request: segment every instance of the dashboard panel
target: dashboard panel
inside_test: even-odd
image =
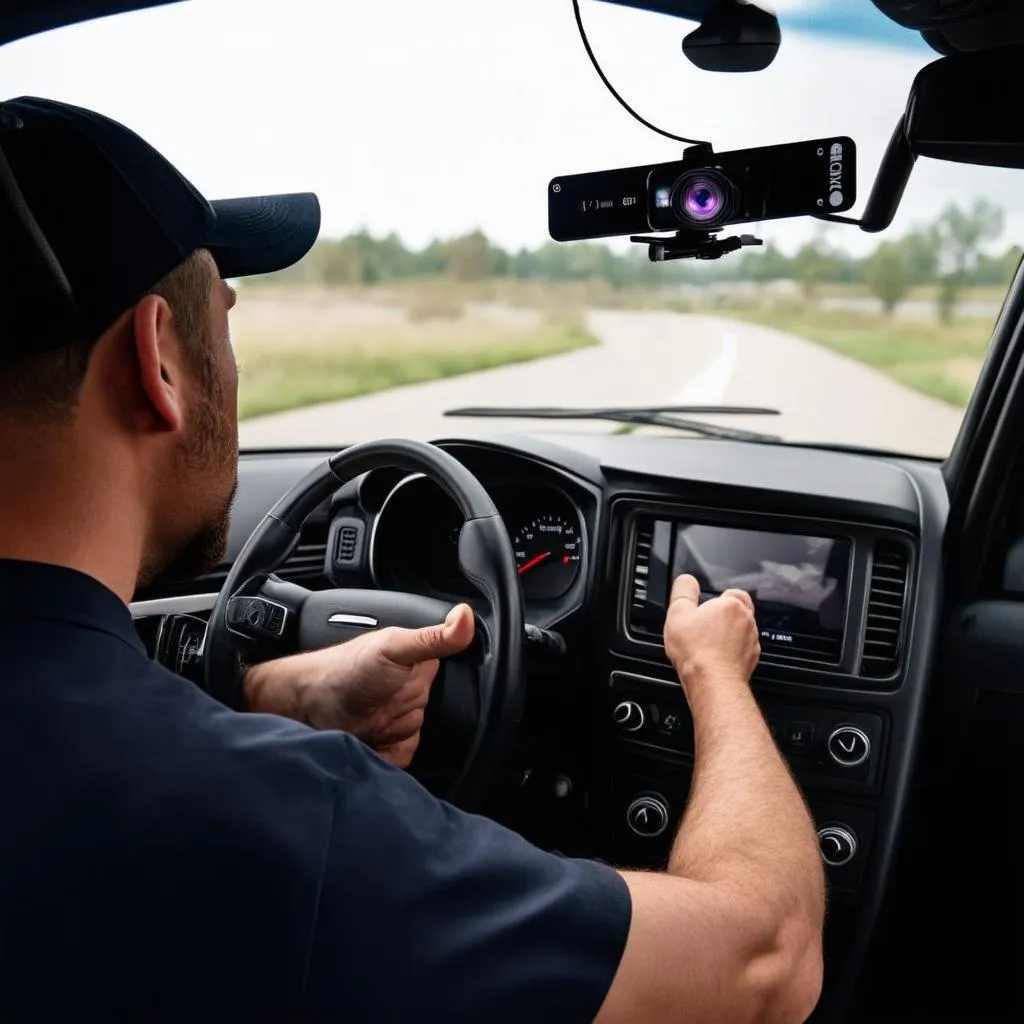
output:
[[[770,728],[804,792],[817,825],[831,890],[826,959],[826,993],[815,1021],[841,1021],[881,907],[903,822],[941,617],[943,532],[948,503],[940,466],[931,462],[790,446],[641,435],[552,434],[443,440],[438,443],[474,473],[491,495],[505,520],[522,582],[527,622],[559,632],[565,645],[557,659],[530,663],[526,710],[510,776],[517,779],[492,814],[543,846],[624,865],[657,867],[666,861],[673,829],[685,809],[694,757],[692,721],[660,637],[670,581],[679,570],[696,571],[706,596],[739,585],[754,593],[764,652],[751,684]],[[307,586],[381,587],[473,600],[456,560],[459,512],[435,484],[395,470],[377,470],[345,485],[311,520],[283,573]],[[241,459],[228,562],[272,503],[324,456],[308,452],[245,455]],[[203,614],[223,579],[226,567],[184,589],[149,591],[135,610],[139,618],[165,610]],[[165,622],[157,636],[178,636]]]

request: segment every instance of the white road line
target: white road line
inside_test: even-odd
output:
[[[723,400],[738,362],[739,344],[737,337],[731,333],[724,333],[719,351],[715,357],[692,378],[672,399],[672,404],[683,405],[707,405],[720,404]]]

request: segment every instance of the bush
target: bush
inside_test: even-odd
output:
[[[464,314],[464,301],[455,289],[448,287],[441,283],[434,287],[425,286],[415,290],[405,299],[405,313],[410,322],[416,323],[434,320],[460,320]]]

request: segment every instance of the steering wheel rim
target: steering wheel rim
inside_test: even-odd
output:
[[[211,612],[203,646],[203,668],[206,691],[229,706],[242,711],[242,672],[237,629],[228,624],[230,604],[255,577],[275,579],[272,575],[298,542],[300,531],[308,516],[344,483],[372,469],[390,468],[427,475],[456,503],[465,521],[459,536],[458,559],[463,572],[484,598],[486,609],[478,613],[487,645],[477,678],[478,716],[464,759],[443,796],[463,807],[478,805],[501,768],[512,733],[521,716],[524,696],[523,663],[524,616],[522,595],[508,533],[493,500],[469,470],[448,453],[432,444],[404,439],[388,439],[362,443],[337,452],[295,484],[262,519],[238,553]],[[323,608],[323,592],[308,607]],[[300,620],[305,602],[300,597],[295,614]],[[303,589],[277,581],[278,587],[291,587],[295,593]],[[398,595],[405,606],[414,595]],[[360,592],[339,590],[338,596]]]

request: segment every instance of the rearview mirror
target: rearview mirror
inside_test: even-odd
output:
[[[1016,102],[1024,75],[1024,44],[978,52],[962,53],[939,58],[920,70],[914,80],[905,110],[890,140],[861,218],[855,220],[829,214],[824,219],[855,224],[868,233],[885,230],[892,223],[918,156],[967,164],[1024,169],[1024,105]]]
[[[922,68],[916,77],[908,101],[904,124],[907,141],[913,155],[961,163],[1024,169],[1024,105],[1018,101],[1024,79],[1024,46],[1009,46],[982,52],[957,54],[941,58]]]

